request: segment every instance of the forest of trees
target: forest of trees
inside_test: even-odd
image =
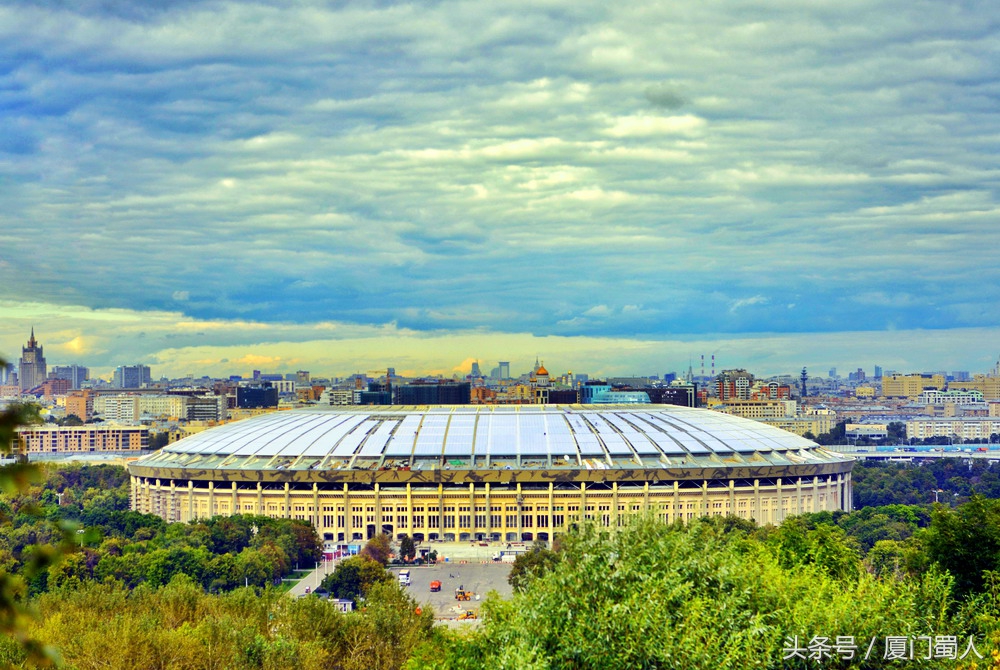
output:
[[[849,513],[822,513],[793,517],[779,527],[762,527],[731,517],[712,517],[681,526],[644,518],[614,534],[584,525],[563,537],[553,560],[539,561],[534,569],[523,572],[513,598],[487,597],[482,627],[456,632],[433,626],[433,613],[418,606],[388,573],[367,581],[360,610],[345,616],[320,599],[291,599],[273,588],[240,588],[214,595],[193,578],[177,573],[164,585],[145,580],[133,588],[112,577],[60,583],[29,600],[39,616],[24,621],[26,635],[56,649],[67,667],[78,668],[358,668],[633,668],[816,667],[814,660],[782,658],[789,641],[849,636],[862,644],[875,637],[881,646],[870,662],[827,657],[823,667],[884,667],[882,640],[887,636],[954,636],[962,654],[971,638],[975,647],[964,660],[948,657],[919,662],[920,667],[981,668],[997,661],[1000,634],[1000,501],[974,496],[961,507],[890,506]],[[12,640],[0,643],[0,665],[21,666],[25,652]],[[351,560],[384,572],[378,561],[366,556]]]
[[[1000,498],[1000,463],[991,463],[984,459],[941,458],[916,465],[910,463],[865,461],[856,463],[852,473],[854,492],[854,508],[898,504],[931,504],[937,501],[949,505],[960,504],[968,500],[973,491],[989,498]]]
[[[68,539],[73,551],[44,571],[37,571],[26,581],[31,595],[63,586],[110,579],[129,587],[166,585],[177,574],[185,574],[211,593],[246,585],[263,586],[278,582],[298,566],[313,566],[321,555],[322,545],[313,527],[307,522],[252,516],[217,517],[186,524],[168,524],[159,517],[129,510],[128,476],[123,468],[109,465],[43,467],[44,480],[0,500],[0,510],[10,521],[0,526],[0,568],[11,573],[20,574],[33,562],[40,547],[54,547],[67,542],[66,529],[76,529]]]
[[[816,639],[850,638],[860,648],[852,659],[829,652],[821,667],[885,667],[885,637],[960,639],[955,656],[912,661],[915,666],[933,668],[996,667],[1000,625],[1000,585],[994,581],[1000,523],[983,529],[980,513],[1000,514],[1000,503],[974,497],[969,513],[938,508],[924,528],[919,514],[909,519],[906,508],[893,511],[887,523],[909,531],[907,551],[892,552],[878,539],[867,552],[843,526],[854,527],[848,516],[812,515],[789,520],[779,528],[760,528],[733,518],[707,518],[685,526],[669,526],[648,518],[612,535],[587,526],[563,537],[559,560],[533,577],[510,600],[489,599],[484,626],[471,635],[446,637],[413,667],[488,668],[806,668],[820,665],[807,655],[823,651]],[[974,556],[954,556],[948,548],[957,536],[979,527],[982,543],[968,547]],[[784,658],[796,638],[804,656]],[[875,637],[878,650],[864,661],[866,646]]]

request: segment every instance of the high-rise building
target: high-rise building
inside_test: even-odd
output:
[[[22,354],[19,364],[19,373],[18,378],[21,389],[30,389],[40,385],[44,382],[47,376],[46,363],[43,353],[43,349],[37,342],[32,328],[30,337],[26,346],[22,348]]]
[[[915,399],[927,388],[943,390],[947,384],[944,375],[923,375],[919,374],[901,375],[894,374],[882,377],[882,395],[887,398],[894,397]],[[984,392],[987,398],[990,396]]]
[[[716,380],[718,397],[723,401],[731,399],[749,399],[750,395],[750,391],[754,381],[753,376],[744,369],[734,369],[732,370],[725,370],[717,376]]]
[[[74,415],[86,422],[92,420],[94,413],[94,409],[95,393],[91,390],[79,390],[68,394],[66,400],[66,416]]]
[[[0,385],[15,384],[17,375],[15,365],[11,363],[6,363],[0,366]]]
[[[115,369],[112,385],[115,388],[142,388],[151,383],[151,374],[149,366],[138,364],[134,365],[119,366]]]
[[[498,379],[510,379],[510,365],[509,361],[499,361],[498,366]]]
[[[428,381],[416,381],[412,383],[400,385],[396,388],[396,396],[395,403],[402,405],[434,405],[443,404],[466,405],[471,404],[471,384],[466,382]]]
[[[89,371],[87,367],[76,365],[70,365],[68,366],[54,366],[50,374],[50,378],[57,379],[66,380],[70,382],[70,388],[74,390],[80,389],[85,381],[89,379]]]
[[[278,389],[269,382],[265,381],[257,384],[252,384],[242,385],[237,388],[236,399],[236,406],[239,408],[258,408],[277,407],[279,399]]]
[[[877,379],[881,379],[883,375],[883,369],[881,366],[877,365],[875,366],[874,367],[874,377]]]
[[[580,388],[580,402],[583,404],[592,404],[597,397],[603,394],[609,393],[612,389],[611,385],[604,381],[586,381]]]

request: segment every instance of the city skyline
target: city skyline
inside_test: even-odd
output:
[[[838,347],[833,355],[842,357],[839,365],[807,364],[810,377],[826,377],[831,368],[838,368],[845,379],[858,369],[906,374],[933,372],[995,373],[1000,366],[1000,357],[978,356],[973,367],[946,364],[959,359],[939,356],[923,367],[898,356],[901,343],[915,336],[909,353],[931,356],[941,349],[962,350],[962,343],[972,346],[988,335],[983,331],[949,331],[892,332],[893,337],[873,342],[869,334],[857,333],[846,347],[838,340],[825,345],[814,335],[807,340],[786,335],[727,340],[648,342],[558,338],[524,338],[527,345],[543,343],[553,355],[547,358],[553,374],[578,373],[596,377],[661,375],[672,372],[683,378],[689,366],[695,376],[710,375],[729,369],[747,368],[759,378],[786,375],[798,378],[803,366],[792,362],[789,369],[782,368],[779,361],[810,357],[826,347]],[[507,335],[496,335],[491,339],[479,334],[469,336],[413,337],[423,348],[421,361],[438,360],[440,367],[405,367],[415,359],[405,356],[388,359],[378,347],[359,353],[373,341],[363,338],[336,341],[342,346],[338,352],[325,351],[329,341],[308,341],[251,346],[247,349],[204,345],[168,350],[179,358],[171,359],[162,350],[152,361],[138,362],[148,338],[139,328],[151,325],[147,322],[129,328],[133,349],[121,346],[131,341],[120,335],[115,341],[118,356],[111,368],[94,367],[90,377],[111,380],[116,368],[133,366],[124,352],[133,351],[137,364],[152,366],[152,378],[181,378],[187,375],[221,377],[239,374],[252,378],[252,371],[289,374],[306,368],[315,377],[331,376],[342,377],[392,368],[402,377],[466,375],[477,362],[485,373],[501,360],[473,355],[460,360],[452,352],[471,346],[485,346],[508,353],[517,348],[518,340]],[[667,351],[713,346],[716,353],[692,354],[682,365],[654,364],[652,368],[644,367],[646,360],[668,360]],[[513,378],[532,371],[536,361],[547,359],[537,353],[504,359]],[[62,353],[56,364],[91,363],[72,343],[52,346],[39,339],[39,343]],[[155,336],[168,341],[177,335],[167,324]],[[299,356],[282,356],[283,352],[297,348]],[[882,356],[871,362],[873,352]],[[246,353],[250,350],[275,354]],[[656,351],[666,352],[658,359]],[[387,347],[390,338],[382,338]]]
[[[996,157],[996,6],[884,3],[743,5],[554,2],[489,8],[468,2],[275,6],[248,2],[182,2],[139,8],[125,2],[57,4],[20,0],[0,8],[0,291],[0,356],[14,362],[32,326],[52,363],[81,363],[106,376],[117,365],[143,363],[168,376],[261,368],[334,374],[392,366],[403,372],[452,375],[473,361],[510,360],[513,373],[540,355],[558,371],[616,374],[682,372],[714,352],[721,366],[754,368],[763,375],[879,366],[902,371],[992,369],[1000,347],[1000,279]]]

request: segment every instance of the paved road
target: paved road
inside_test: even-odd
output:
[[[293,597],[297,597],[305,594],[307,586],[310,590],[314,590],[319,586],[327,571],[332,572],[334,567],[333,563],[324,564],[320,563],[318,568],[312,571],[297,583],[292,586],[288,593]]]
[[[488,592],[495,590],[504,598],[512,596],[512,590],[507,580],[512,565],[508,563],[496,563],[460,562],[439,563],[435,565],[410,567],[411,585],[405,589],[420,605],[432,607],[437,618],[455,618],[464,609],[470,609],[477,612]],[[312,592],[319,585],[327,572],[333,572],[335,563],[325,565],[321,563],[319,567],[308,574],[289,589],[289,595],[294,598],[305,594],[307,586]],[[460,586],[476,595],[469,601],[455,601],[455,590]],[[430,592],[430,582],[436,580],[443,582],[440,592]],[[397,576],[401,568],[394,567],[389,570]]]
[[[438,618],[455,618],[463,608],[477,611],[490,590],[495,590],[503,597],[510,597],[512,590],[507,580],[512,564],[494,563],[440,563],[432,566],[419,566],[410,568],[411,584],[407,589],[409,593],[419,604],[431,606]],[[476,594],[469,602],[459,602],[455,600],[455,590],[460,586]],[[435,580],[442,581],[441,592],[430,592],[430,582]],[[391,572],[398,575],[400,568],[392,567]]]

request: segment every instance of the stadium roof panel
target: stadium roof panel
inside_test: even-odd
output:
[[[748,461],[779,463],[821,462],[840,458],[819,448],[813,441],[759,422],[707,410],[665,405],[529,405],[521,406],[478,406],[392,407],[354,406],[273,413],[209,429],[165,447],[155,458],[156,464],[186,467],[192,459],[241,457],[266,468],[274,457],[293,461],[303,455],[302,467],[313,467],[317,458],[333,463],[388,458],[397,463],[411,459],[465,460],[475,455],[477,465],[484,465],[486,454],[495,462],[531,461],[531,467],[551,467],[548,462],[576,464],[581,460],[614,464],[618,467],[635,460],[636,455],[645,460],[664,454],[672,463],[707,463],[718,455],[727,459],[738,453]]]

